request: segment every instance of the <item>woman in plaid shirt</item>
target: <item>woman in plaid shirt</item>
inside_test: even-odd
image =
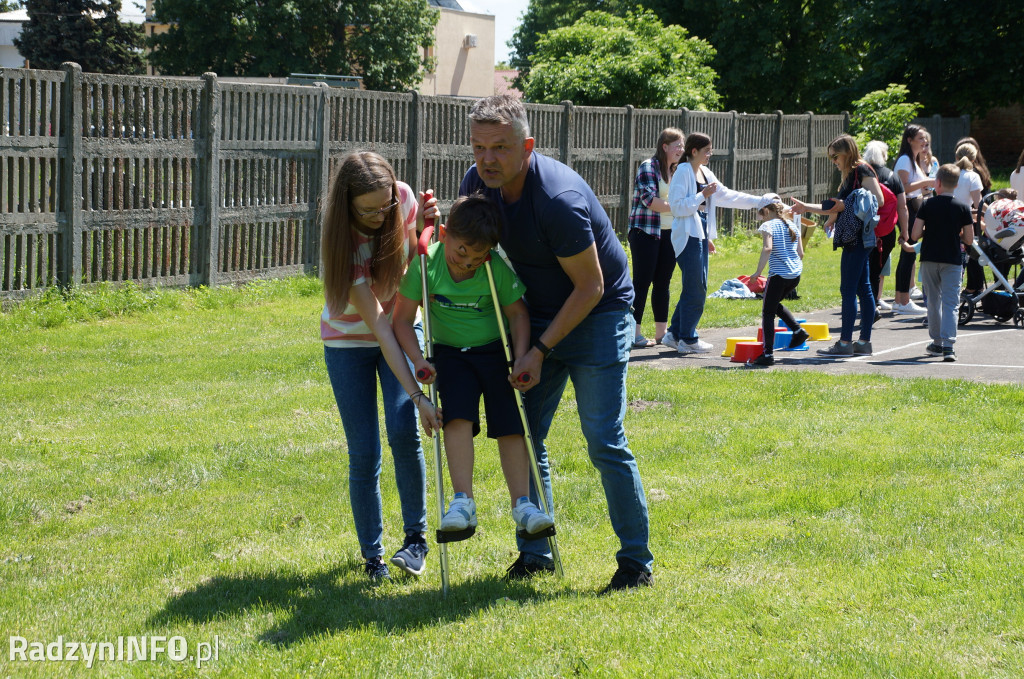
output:
[[[636,323],[635,347],[649,347],[660,342],[667,329],[669,297],[669,286],[675,263],[675,256],[671,241],[672,213],[667,201],[670,181],[683,152],[685,135],[678,128],[666,128],[661,132],[654,156],[640,164],[636,177],[629,220],[628,240],[632,258],[632,274],[635,291],[634,316]],[[651,284],[654,283],[651,298],[655,322],[655,342],[642,336],[640,328]]]

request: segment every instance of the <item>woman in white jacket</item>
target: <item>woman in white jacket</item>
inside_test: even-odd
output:
[[[683,353],[708,353],[713,345],[698,339],[697,327],[703,312],[707,293],[708,255],[715,252],[714,240],[717,236],[715,207],[755,209],[761,197],[731,190],[720,184],[714,174],[707,166],[713,152],[711,139],[707,135],[692,132],[685,140],[683,156],[670,184],[669,203],[673,217],[672,224],[672,243],[677,263],[682,274],[682,290],[667,333],[661,342]]]

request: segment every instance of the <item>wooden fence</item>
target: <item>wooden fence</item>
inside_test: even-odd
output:
[[[317,270],[319,259],[318,205],[337,161],[349,151],[372,148],[388,159],[400,177],[417,189],[433,188],[446,213],[472,160],[467,117],[472,100],[301,86],[223,83],[212,73],[197,79],[86,74],[75,64],[65,64],[60,71],[0,69],[0,299],[19,299],[47,286],[129,280],[145,285],[213,285]],[[726,186],[755,193],[770,191],[822,199],[835,187],[837,177],[825,154],[826,143],[847,128],[847,116],[788,115],[577,107],[568,102],[561,105],[526,105],[538,150],[570,165],[590,183],[619,231],[625,234],[635,170],[651,154],[660,130],[669,125],[710,134],[716,146],[711,166]],[[753,216],[727,210],[720,222],[725,232],[751,220]]]

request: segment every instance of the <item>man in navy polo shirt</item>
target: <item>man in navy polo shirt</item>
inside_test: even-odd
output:
[[[626,373],[635,326],[630,309],[634,296],[625,253],[604,210],[589,185],[567,165],[535,152],[524,107],[514,97],[499,95],[477,101],[470,113],[470,139],[476,161],[463,178],[459,195],[482,191],[502,209],[505,223],[500,243],[525,286],[532,327],[532,348],[514,364],[513,375],[528,373],[534,378],[525,387],[525,404],[550,507],[552,498],[545,440],[568,379],[573,382],[581,425],[591,461],[599,471],[609,507],[612,526],[622,545],[616,555],[618,567],[606,591],[653,584],[647,504],[636,461],[627,443],[623,423],[626,407]],[[519,541],[520,556],[507,572],[511,580],[554,569],[545,541]]]

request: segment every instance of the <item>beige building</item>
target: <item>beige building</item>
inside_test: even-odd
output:
[[[440,15],[435,31],[435,44],[428,54],[436,59],[434,71],[426,74],[419,88],[420,94],[477,97],[485,97],[494,94],[495,34],[495,16],[478,11],[468,0],[428,0],[429,4],[438,8]]]

